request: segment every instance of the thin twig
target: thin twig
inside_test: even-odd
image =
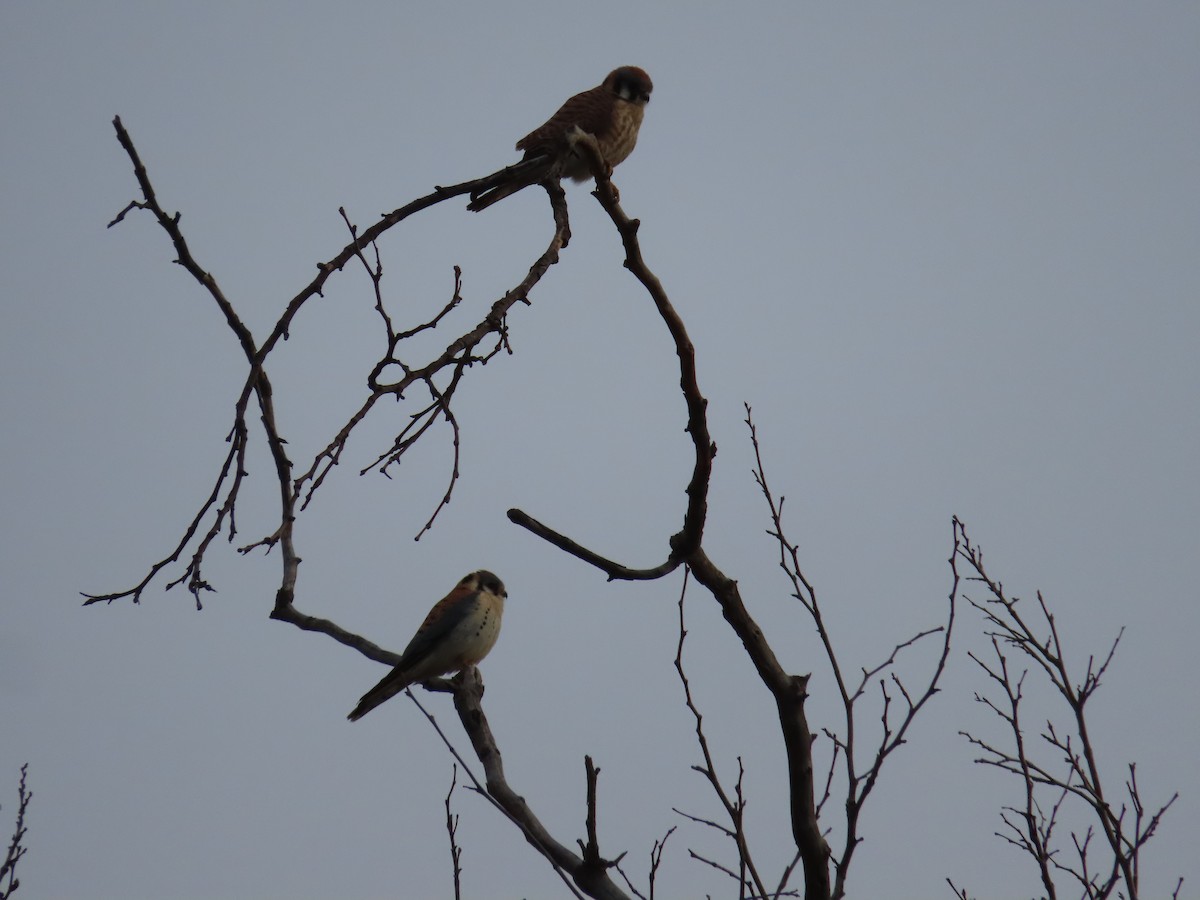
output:
[[[461,860],[462,850],[457,843],[456,839],[459,817],[452,812],[451,801],[457,782],[457,764],[453,766],[451,784],[444,801],[446,816],[446,827],[449,839],[452,864],[454,895],[455,900],[461,900],[462,895],[461,888]]]
[[[975,698],[1004,723],[1011,746],[1001,746],[964,730],[961,734],[984,754],[975,761],[1016,775],[1022,785],[1022,801],[1019,807],[1005,807],[1000,814],[1007,831],[997,835],[1022,850],[1035,864],[1048,898],[1057,897],[1056,874],[1066,875],[1088,900],[1107,898],[1118,892],[1129,900],[1139,898],[1140,853],[1177,797],[1175,793],[1151,815],[1145,808],[1133,763],[1124,786],[1129,805],[1115,808],[1107,798],[1103,776],[1086,716],[1086,706],[1107,673],[1123,634],[1121,629],[1101,662],[1089,655],[1082,679],[1074,680],[1057,622],[1041,592],[1037,596],[1042,622],[1035,624],[1022,615],[1018,598],[1008,596],[1000,582],[990,577],[984,567],[982,550],[971,543],[961,522],[955,518],[956,558],[971,568],[970,580],[983,585],[988,595],[983,600],[967,599],[983,616],[992,647],[992,660],[969,654],[1001,698],[977,692]],[[1038,671],[1069,710],[1070,725],[1065,727],[1049,719],[1040,733],[1041,742],[1033,743],[1021,714],[1028,673]],[[1068,800],[1088,813],[1086,829],[1070,831],[1065,841],[1056,837],[1056,826]],[[1037,747],[1052,747],[1053,761],[1040,759]],[[1010,653],[1032,665],[1021,669],[1011,664]],[[1133,810],[1132,825],[1126,815],[1129,808]],[[1074,856],[1064,853],[1066,842]],[[1042,799],[1049,790],[1052,802]]]
[[[18,890],[20,883],[16,876],[17,863],[28,852],[24,840],[27,830],[25,820],[33,793],[27,789],[28,763],[21,765],[18,792],[18,808],[13,833],[4,858],[0,863],[0,900],[6,900]]]
[[[677,605],[679,610],[679,633],[674,664],[678,677],[683,688],[685,703],[694,718],[696,739],[704,762],[702,766],[692,766],[693,770],[704,776],[724,809],[732,827],[727,828],[712,822],[704,822],[732,839],[736,850],[739,870],[742,874],[738,883],[744,885],[748,875],[759,895],[766,895],[765,883],[760,877],[754,864],[744,830],[744,817],[745,803],[742,793],[742,764],[739,756],[739,775],[734,799],[730,798],[718,776],[703,726],[703,717],[695,703],[683,664],[683,651],[687,633],[685,621],[685,602],[688,579],[686,570]],[[692,816],[687,816],[694,821],[704,821]]]

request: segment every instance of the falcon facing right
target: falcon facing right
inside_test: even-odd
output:
[[[413,683],[475,665],[487,655],[497,641],[507,592],[499,578],[489,571],[479,570],[462,578],[453,590],[433,607],[404,651],[395,668],[365,694],[347,718],[351,721],[357,720]]]
[[[580,132],[591,134],[610,169],[625,160],[634,148],[646,106],[653,88],[649,75],[642,68],[626,66],[613,70],[599,86],[571,97],[548,121],[517,142],[516,149],[524,151],[523,160],[509,169],[509,177],[496,185],[472,194],[468,209],[477,212],[522,189],[547,179],[569,177],[576,181],[584,181],[590,174],[586,160],[575,152],[574,145]]]

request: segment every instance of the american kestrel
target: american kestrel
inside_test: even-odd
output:
[[[485,657],[495,644],[499,633],[506,591],[500,579],[489,571],[479,570],[464,577],[447,596],[434,605],[406,648],[394,669],[364,695],[348,717],[349,721],[356,721],[377,706],[414,683],[475,665]]]
[[[511,179],[473,195],[468,210],[479,211],[526,187],[551,178],[569,177],[576,181],[584,181],[590,174],[587,164],[573,149],[579,132],[592,135],[610,169],[625,160],[634,148],[643,116],[653,88],[650,76],[642,69],[631,65],[614,69],[599,86],[571,97],[547,122],[518,141],[515,149],[525,151],[522,162],[512,167]]]

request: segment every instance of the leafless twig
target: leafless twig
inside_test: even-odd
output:
[[[704,776],[723,808],[730,823],[730,828],[687,815],[689,819],[706,824],[732,839],[737,856],[739,895],[744,897],[748,879],[760,896],[767,896],[765,885],[754,864],[744,829],[745,803],[742,790],[744,772],[741,757],[738,758],[738,776],[734,799],[730,798],[718,775],[703,726],[703,717],[695,703],[683,664],[683,651],[687,634],[684,611],[687,583],[686,574],[678,602],[679,616],[679,634],[674,665],[684,692],[685,703],[694,718],[696,738],[704,765],[692,765],[692,769]],[[721,869],[731,873],[732,869]]]
[[[446,814],[446,827],[448,834],[452,864],[453,883],[455,900],[461,900],[461,876],[462,872],[461,863],[462,850],[457,843],[456,839],[459,817],[452,812],[451,801],[457,782],[457,764],[452,769],[452,781],[444,802]]]
[[[608,862],[599,858],[589,860],[577,855],[552,837],[521,796],[510,787],[505,776],[500,752],[481,705],[483,683],[477,668],[471,668],[459,675],[453,692],[454,704],[476,755],[484,767],[487,794],[523,832],[528,842],[555,867],[568,874],[580,892],[598,900],[627,900],[627,896],[608,875]]]
[[[595,880],[597,875],[605,875],[608,869],[617,867],[626,854],[623,852],[612,860],[604,859],[600,852],[597,825],[597,788],[600,769],[596,767],[590,755],[585,755],[586,787],[586,805],[587,811],[585,824],[587,837],[586,843],[582,840],[577,841],[580,847],[584,866],[583,879],[589,882]]]
[[[672,572],[700,547],[707,511],[707,495],[716,447],[711,438],[706,417],[707,402],[700,392],[695,363],[695,350],[682,319],[672,304],[662,284],[644,261],[637,237],[641,222],[628,217],[620,206],[604,162],[594,141],[586,135],[575,146],[587,155],[597,186],[594,193],[618,230],[626,253],[625,266],[645,288],[673,339],[680,362],[681,385],[688,414],[686,432],[691,436],[694,448],[693,472],[686,490],[688,501],[681,530],[668,539],[669,553],[663,562],[648,568],[634,568],[612,561],[552,529],[517,508],[509,510],[509,519],[564,551],[601,570],[612,580],[652,580]]]
[[[625,266],[643,286],[672,337],[680,364],[680,389],[687,412],[687,427],[694,449],[693,471],[686,490],[688,501],[681,529],[668,539],[669,553],[664,561],[650,568],[632,568],[611,560],[513,508],[508,518],[555,546],[604,572],[611,579],[657,579],[685,563],[698,583],[711,593],[776,703],[788,765],[788,797],[793,834],[804,871],[806,897],[815,898],[829,897],[828,847],[818,827],[814,799],[814,781],[811,752],[812,736],[804,710],[808,678],[785,672],[760,627],[746,608],[736,581],[724,573],[703,551],[702,538],[707,516],[707,497],[716,447],[711,438],[707,420],[707,402],[700,390],[696,371],[695,350],[683,322],[658,278],[651,272],[642,255],[638,235],[640,222],[625,215],[594,141],[580,140],[577,145],[587,156],[597,185],[595,195],[617,228],[625,250]]]
[[[967,731],[959,732],[983,754],[975,762],[1017,775],[1022,787],[1020,804],[1000,811],[1005,830],[997,834],[1032,858],[1048,898],[1058,897],[1057,875],[1065,875],[1091,900],[1111,897],[1116,892],[1130,900],[1139,898],[1140,854],[1177,798],[1175,793],[1153,813],[1147,813],[1132,763],[1124,787],[1127,800],[1116,806],[1109,800],[1086,715],[1087,703],[1099,688],[1115,654],[1123,632],[1118,633],[1102,660],[1090,655],[1080,681],[1073,677],[1055,617],[1040,592],[1037,596],[1036,622],[1026,618],[1017,598],[1007,596],[1001,584],[986,573],[981,549],[970,542],[963,524],[955,518],[955,560],[964,563],[971,572],[968,580],[981,584],[987,595],[982,599],[965,598],[984,618],[992,648],[990,657],[969,654],[1001,697],[978,691],[975,699],[1004,722],[1010,743],[1000,744]],[[1031,732],[1021,716],[1029,672],[1040,673],[1068,710],[1066,728],[1049,719],[1040,733],[1040,742],[1030,742]],[[1087,813],[1088,827],[1069,831],[1070,858],[1055,830],[1066,803],[1072,803]],[[1013,664],[1016,660],[1029,664],[1027,669]],[[1049,759],[1039,747],[1050,747]]]
[[[405,340],[438,327],[462,305],[461,271],[456,267],[453,295],[432,318],[406,328],[398,326],[382,292],[384,268],[378,240],[397,223],[442,201],[473,191],[489,178],[440,188],[387,214],[361,230],[344,210],[338,210],[352,238],[338,254],[317,266],[317,275],[287,302],[269,334],[259,343],[240,319],[215,278],[194,259],[180,227],[180,215],[165,212],[129,134],[118,117],[113,123],[118,139],[132,162],[142,198],[129,203],[109,225],[115,225],[134,209],[150,212],[174,244],[177,262],[200,284],[220,310],[247,358],[248,374],[234,407],[229,450],[212,490],[172,551],[131,589],[87,596],[87,604],[127,597],[137,603],[148,584],[164,569],[178,562],[190,548],[192,556],[175,584],[186,581],[199,607],[199,591],[211,589],[200,574],[204,556],[214,537],[227,531],[231,542],[236,533],[235,510],[246,473],[244,463],[251,431],[248,410],[255,399],[266,443],[274,461],[280,500],[280,524],[271,534],[240,549],[281,548],[283,574],[270,617],[331,638],[381,662],[394,665],[398,657],[328,619],[301,613],[293,603],[300,559],[293,544],[293,524],[342,457],[352,433],[384,396],[402,399],[413,385],[427,390],[431,403],[413,414],[390,448],[361,470],[386,472],[440,420],[449,423],[455,449],[447,491],[418,536],[426,531],[450,498],[459,474],[460,427],[451,402],[467,371],[486,364],[500,353],[510,353],[508,314],[518,304],[530,304],[529,295],[569,241],[570,231],[565,195],[558,183],[545,183],[555,226],[548,246],[517,284],[497,299],[479,322],[449,341],[444,350],[419,365],[401,357]],[[294,476],[285,441],[276,424],[272,387],[265,368],[271,353],[310,299],[321,296],[327,281],[353,260],[364,267],[371,281],[373,302],[385,332],[385,352],[368,373],[368,396],[299,476]],[[553,839],[521,798],[507,786],[496,745],[480,704],[484,684],[473,668],[454,681],[430,680],[425,687],[453,692],[457,710],[485,772],[486,782],[480,782],[428,712],[426,716],[480,792],[521,829],[531,844],[548,859],[576,897],[625,898],[605,871],[611,864],[599,858],[594,842],[589,844],[582,859]],[[448,818],[452,847],[457,868],[454,822]],[[589,797],[589,822],[594,826],[594,794]]]
[[[530,811],[517,809],[518,815],[490,791],[489,785],[480,779],[443,730],[434,715],[428,711],[409,688],[406,693],[431,725],[441,740],[472,782],[471,789],[486,800],[525,834],[527,840],[548,862],[574,896],[580,898],[584,896],[572,883],[571,875],[560,863],[560,858],[549,852],[544,844],[540,843],[543,834],[549,835]],[[470,711],[478,708],[478,714],[483,723],[484,733],[479,737],[486,753],[499,759],[500,751],[494,742],[479,704],[483,693],[483,683],[477,669],[472,668],[450,681],[434,679],[424,685],[428,688],[455,694],[455,706],[459,707],[457,692],[460,688],[478,694],[464,701],[463,707]],[[496,781],[504,782],[502,768]],[[490,782],[494,776],[487,776]]]
[[[746,421],[755,455],[754,478],[767,503],[771,518],[769,533],[780,548],[779,565],[792,586],[792,593],[812,619],[843,704],[843,733],[824,728],[834,747],[825,789],[818,810],[824,807],[840,755],[845,774],[846,833],[842,850],[834,859],[836,874],[831,897],[842,898],[851,862],[861,839],[857,827],[863,807],[877,782],[887,757],[905,743],[907,732],[924,706],[936,693],[947,662],[955,618],[958,575],[952,568],[953,580],[945,624],[924,630],[896,644],[887,658],[872,667],[863,667],[858,684],[851,686],[847,682],[815,589],[803,572],[798,545],[788,539],[783,526],[784,496],[776,499],[768,484],[757,431],[749,404],[745,406]],[[895,670],[900,653],[934,634],[941,634],[941,644],[931,673],[919,692],[911,692]],[[879,737],[872,754],[864,760],[860,755],[858,702],[877,677],[882,701]],[[900,706],[899,713],[893,712],[893,704]]]
[[[18,808],[13,833],[4,858],[0,863],[0,900],[5,900],[14,895],[20,886],[20,882],[16,875],[17,862],[28,852],[23,842],[27,831],[25,820],[33,793],[27,789],[27,778],[28,764],[21,765],[18,795]]]
[[[181,572],[167,587],[185,583],[200,608],[200,592],[213,590],[201,573],[205,554],[216,537],[225,532],[232,543],[236,534],[236,506],[246,475],[245,463],[250,438],[249,403],[255,399],[265,440],[274,464],[280,499],[280,524],[272,533],[241,548],[243,552],[280,545],[283,574],[276,597],[275,618],[320,629],[319,620],[299,615],[292,606],[300,559],[292,542],[293,523],[339,460],[354,429],[384,396],[404,397],[406,389],[419,384],[429,392],[432,402],[375,462],[383,469],[397,462],[439,418],[449,423],[454,443],[454,460],[446,493],[417,537],[425,532],[450,499],[458,474],[459,426],[452,409],[453,396],[468,369],[485,364],[503,350],[509,352],[507,315],[516,303],[529,303],[528,294],[558,257],[569,236],[565,196],[557,185],[548,186],[556,228],[547,248],[515,287],[496,300],[482,320],[449,342],[444,350],[423,364],[409,364],[399,357],[403,340],[440,325],[461,303],[461,271],[456,268],[454,295],[431,320],[399,330],[386,308],[382,290],[383,264],[377,241],[396,224],[438,203],[473,191],[486,178],[440,188],[387,214],[368,227],[359,229],[343,209],[339,211],[352,239],[340,252],[317,266],[317,274],[289,300],[268,335],[260,343],[242,321],[214,275],[197,262],[180,227],[180,213],[168,213],[161,203],[131,137],[118,116],[112,121],[118,140],[132,162],[142,198],[130,202],[109,224],[114,227],[135,209],[150,212],[172,242],[178,262],[213,300],[243,351],[249,371],[234,405],[233,422],[227,439],[230,445],[213,487],[171,551],[131,588],[102,594],[85,594],[87,604],[127,598],[137,603],[152,580],[191,553]],[[385,329],[386,350],[369,374],[369,395],[301,475],[294,476],[286,442],[276,423],[272,386],[266,371],[267,359],[310,299],[322,295],[327,281],[353,260],[360,262],[371,279],[375,305]]]

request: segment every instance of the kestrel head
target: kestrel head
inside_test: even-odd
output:
[[[649,102],[653,86],[650,76],[641,68],[633,66],[623,66],[612,71],[604,80],[603,87],[609,90],[619,98],[640,105],[644,105]]]
[[[507,593],[503,583],[496,575],[486,570],[479,570],[464,577],[459,583],[459,587],[466,587],[472,591],[485,591],[501,598],[507,598]]]

